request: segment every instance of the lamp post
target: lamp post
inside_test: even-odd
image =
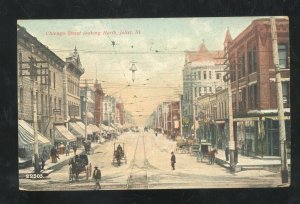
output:
[[[273,61],[275,66],[276,74],[277,97],[279,125],[280,149],[281,161],[281,173],[282,183],[288,183],[288,172],[287,163],[286,142],[286,136],[284,116],[283,96],[282,91],[281,75],[280,71],[279,62],[278,50],[277,35],[275,17],[271,17],[270,22],[271,20],[271,31],[272,39],[273,57]]]

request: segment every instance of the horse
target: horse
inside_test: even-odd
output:
[[[207,163],[213,165],[215,162],[215,154],[219,153],[218,152],[217,149],[213,149],[213,150],[208,152],[207,154],[208,160],[209,158],[209,163]]]

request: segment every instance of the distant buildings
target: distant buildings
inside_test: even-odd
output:
[[[197,106],[195,110],[197,98],[207,94],[211,94],[215,93],[217,89],[223,89],[225,84],[223,80],[224,70],[224,53],[222,50],[214,51],[209,51],[205,45],[203,41],[197,51],[185,51],[185,62],[183,72],[183,91],[182,110],[182,114],[185,125],[184,131],[184,135],[191,135],[191,127],[193,122],[193,118],[195,113],[193,113],[194,109],[197,113]]]

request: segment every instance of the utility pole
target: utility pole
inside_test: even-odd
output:
[[[87,80],[85,80],[85,138],[87,141],[87,89],[88,87]]]
[[[34,172],[36,173],[40,173],[39,162],[39,157],[38,140],[38,133],[37,128],[38,130],[37,123],[37,100],[36,96],[37,86],[37,81],[35,80],[33,80],[33,114],[33,120],[34,138],[34,164],[35,164],[34,168]]]
[[[193,104],[193,116],[194,130],[194,139],[196,139],[196,104],[197,103]]]
[[[224,77],[224,81],[228,82],[227,83],[228,104],[228,120],[229,138],[229,142],[228,147],[229,145],[230,166],[232,171],[236,170],[235,169],[235,145],[234,137],[233,122],[233,113],[232,100],[231,81],[231,73],[229,60],[228,51],[228,44],[226,43],[224,44],[225,54],[225,64],[226,66],[224,72],[225,70],[226,74]],[[226,79],[225,77],[226,75]]]
[[[49,71],[48,62],[46,61],[37,61],[34,57],[30,56],[28,61],[24,62],[22,61],[22,57],[20,57],[19,64],[19,71],[20,77],[24,77],[26,76],[31,78],[32,84],[32,107],[33,123],[34,135],[33,133],[34,141],[33,152],[34,168],[34,172],[36,173],[40,173],[39,162],[38,135],[37,114],[37,88],[38,84],[37,79],[38,75],[41,79],[40,85],[49,85],[48,83]],[[20,53],[20,56],[22,56],[22,53]],[[25,67],[22,66],[25,65]]]
[[[282,89],[281,76],[279,64],[278,47],[276,26],[275,17],[271,17],[270,22],[271,20],[271,31],[272,39],[273,57],[273,61],[275,66],[276,76],[277,96],[278,113],[279,123],[279,129],[280,145],[281,165],[281,173],[282,183],[288,183],[288,172],[287,163],[286,142],[286,133],[285,128],[284,113],[283,98]]]
[[[182,111],[181,98],[182,98],[180,94],[179,106],[180,110],[180,132],[182,138],[183,136],[182,123]]]

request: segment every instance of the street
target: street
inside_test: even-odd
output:
[[[274,173],[263,170],[251,170],[232,173],[228,170],[218,165],[208,165],[207,162],[197,162],[196,157],[188,154],[177,154],[175,151],[176,147],[176,142],[169,140],[161,134],[155,135],[153,131],[147,132],[126,132],[113,141],[108,141],[102,144],[97,144],[94,149],[94,154],[88,156],[91,163],[93,171],[95,164],[100,168],[102,175],[101,184],[102,190],[153,189],[215,188],[244,188],[277,187],[281,185],[280,173]],[[46,178],[40,180],[20,179],[20,189],[45,191],[48,190],[56,191],[65,190],[94,190],[94,180],[90,177],[87,181],[85,173],[79,174],[79,181],[69,181],[69,168],[68,164],[60,169],[52,173]],[[124,151],[127,158],[127,164],[122,160],[120,167],[112,165],[114,142],[125,142]],[[171,169],[170,157],[173,150],[176,156],[175,170]]]

